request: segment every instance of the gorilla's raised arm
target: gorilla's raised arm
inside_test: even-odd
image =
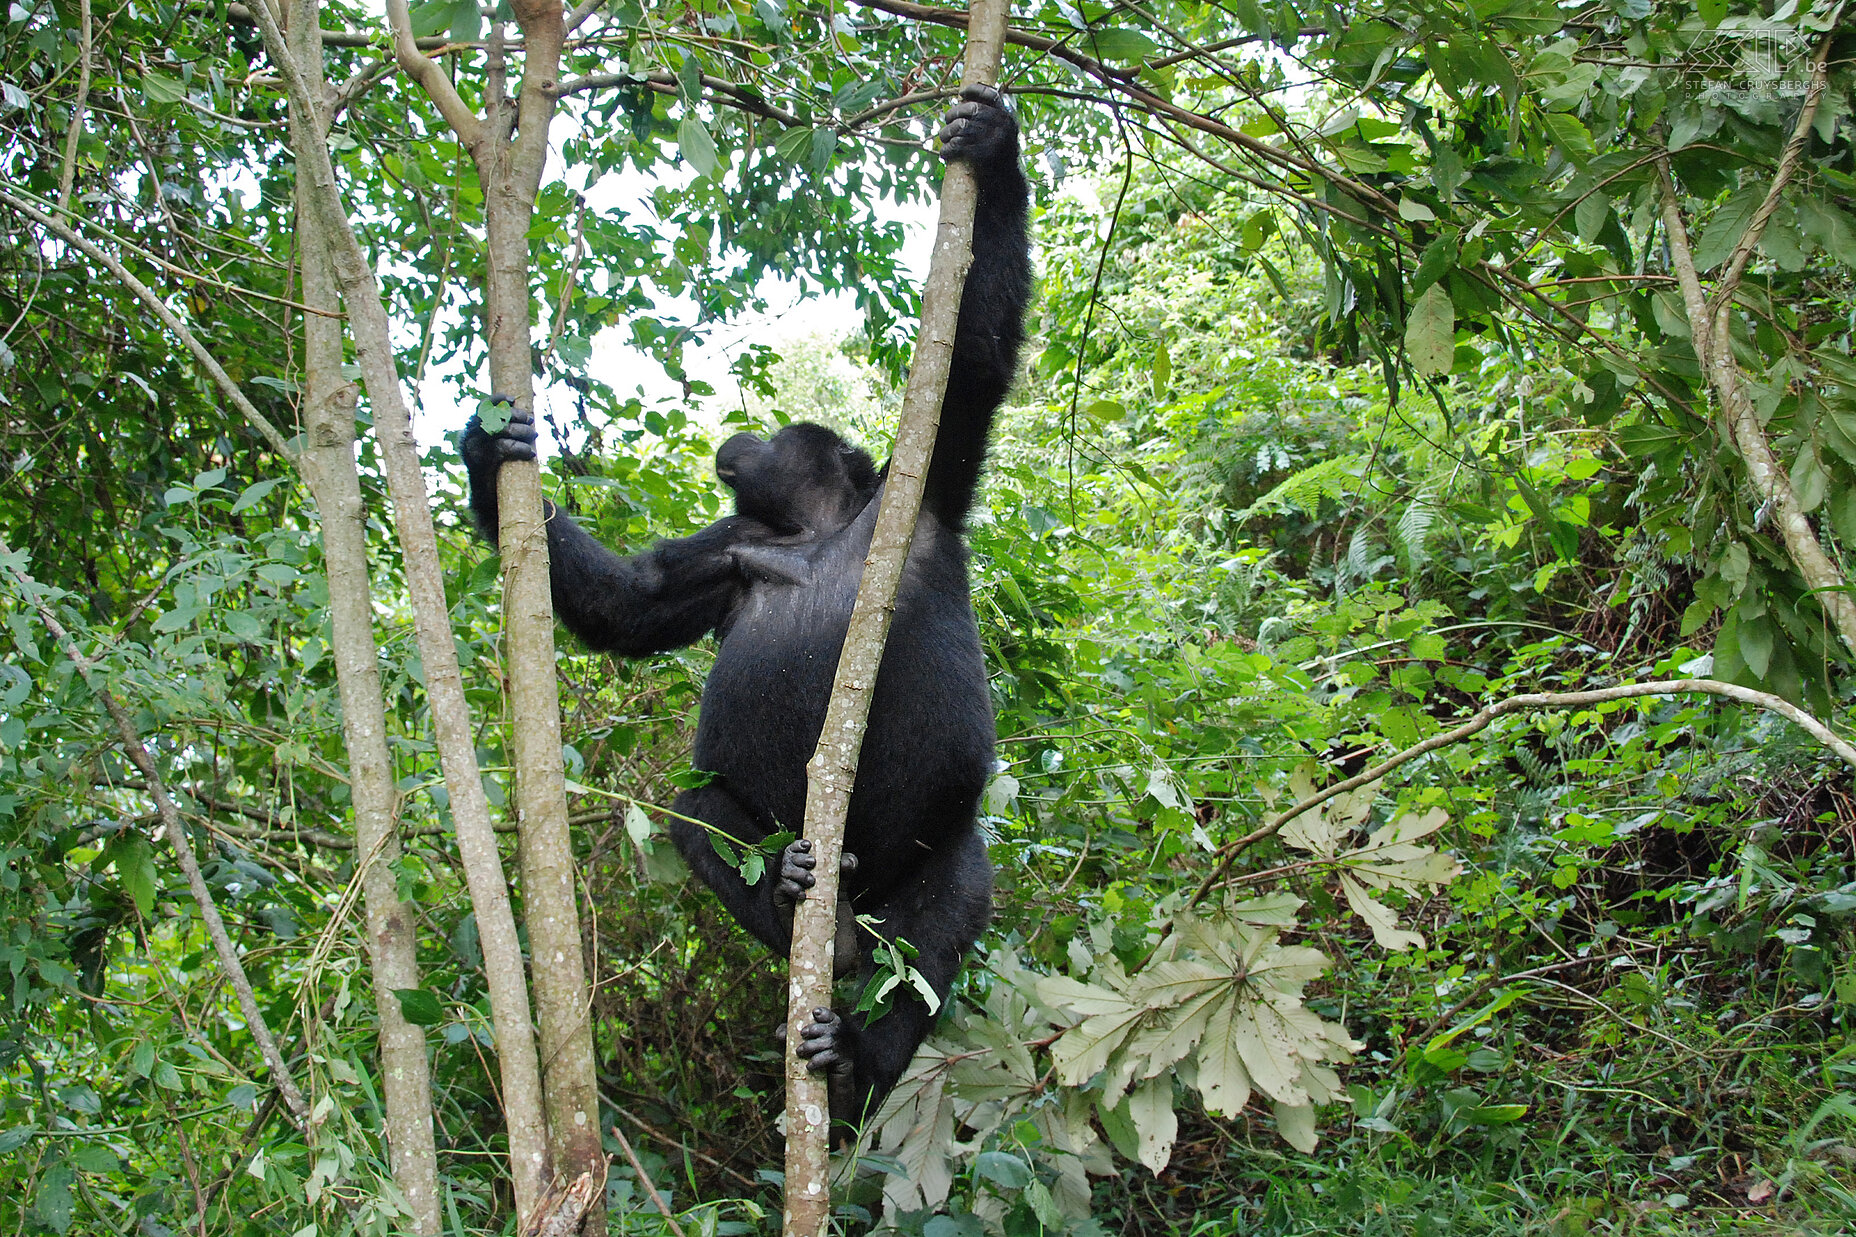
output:
[[[1023,318],[1032,287],[1027,226],[1029,191],[1021,166],[1018,127],[997,90],[977,86],[964,89],[961,102],[951,109],[941,135],[943,159],[970,163],[978,181],[972,264],[963,293],[953,358],[935,449],[926,481],[924,504],[950,527],[960,527],[971,507],[995,412],[1011,387],[1023,334]]]

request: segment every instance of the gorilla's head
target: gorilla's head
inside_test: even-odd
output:
[[[716,455],[716,474],[735,493],[737,513],[789,534],[827,535],[846,525],[868,502],[880,481],[872,457],[827,428],[812,423],[792,423],[764,441],[748,433],[736,434],[721,446]]]

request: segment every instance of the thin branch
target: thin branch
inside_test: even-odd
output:
[[[172,312],[155,292],[129,272],[117,259],[58,220],[4,189],[0,189],[0,202],[21,213],[102,265],[121,283],[154,312],[166,328],[176,336],[207,372],[224,395],[280,455],[294,462],[298,454],[291,442],[245,395],[216,359]]]
[[[1505,714],[1535,709],[1570,709],[1613,701],[1660,695],[1703,694],[1722,697],[1780,714],[1811,735],[1856,770],[1856,746],[1833,732],[1827,724],[1774,694],[1714,680],[1684,679],[1621,685],[1578,692],[1525,693],[1487,705],[1463,723],[1406,748],[1360,774],[1331,785],[1268,819],[1262,826],[1220,848],[1218,863],[1197,889],[1187,905],[1196,905],[1223,880],[1236,856],[1254,844],[1276,834],[1289,822],[1334,798],[1377,782],[1398,768],[1422,756],[1474,736]]]
[[[641,1184],[675,1236],[682,1237],[686,1235],[662,1197],[623,1133],[621,1128],[615,1125],[612,1132]]]
[[[81,137],[89,90],[94,35],[91,0],[79,0],[79,81],[66,134],[59,187],[58,203],[61,211],[68,211],[75,177],[77,148]]]
[[[1827,85],[1829,51],[1843,5],[1839,4],[1829,17],[1827,27],[1832,33],[1826,34],[1817,46],[1805,99],[1791,137],[1784,149],[1764,199],[1751,218],[1744,233],[1731,254],[1724,274],[1715,287],[1711,299],[1712,317],[1726,313],[1768,221],[1777,209],[1807,147],[1816,113]]]
[[[353,48],[367,48],[379,44],[379,36],[371,32],[322,29],[319,33],[322,45],[326,47]],[[227,5],[226,14],[228,19],[239,24],[254,27],[258,24],[251,10],[246,4],[234,2]],[[420,50],[437,50],[460,45],[442,36],[429,36],[416,39],[416,47]]]
[[[45,628],[64,649],[113,722],[126,755],[145,778],[170,843],[248,1029],[299,1132],[309,1137],[312,1111],[289,1072],[194,855],[183,820],[127,711],[101,679],[96,662],[84,655],[44,598],[43,589],[17,566],[13,550],[0,541],[0,558],[10,560],[5,567],[23,599],[37,611]]]
[[[387,0],[386,13],[391,30],[395,57],[400,67],[432,100],[463,146],[475,156],[485,137],[482,124],[437,62],[424,55],[413,33],[407,0]]]

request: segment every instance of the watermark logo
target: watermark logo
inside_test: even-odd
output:
[[[1703,102],[1719,106],[1743,105],[1754,102],[1801,98],[1807,91],[1809,42],[1797,28],[1774,22],[1762,22],[1742,27],[1706,31],[1690,49],[1684,61],[1691,72],[1706,81],[1699,96]]]

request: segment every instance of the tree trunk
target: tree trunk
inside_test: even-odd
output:
[[[1743,374],[1732,349],[1733,299],[1765,226],[1776,209],[1807,148],[1812,125],[1827,84],[1829,35],[1816,48],[1807,93],[1791,138],[1783,150],[1764,199],[1724,267],[1724,272],[1711,294],[1702,286],[1666,153],[1657,162],[1663,220],[1684,305],[1694,351],[1723,416],[1728,435],[1764,505],[1768,506],[1787,554],[1849,650],[1856,653],[1856,605],[1843,572],[1825,550],[1743,386]]]
[[[392,347],[389,322],[371,264],[356,238],[339,190],[325,140],[293,125],[291,136],[300,193],[322,227],[353,332],[355,351],[373,411],[413,608],[416,640],[459,849],[476,916],[493,1016],[518,1223],[525,1228],[536,1213],[548,1167],[546,1128],[524,965],[506,880],[475,753],[475,737],[459,671],[427,493]],[[315,91],[286,42],[266,4],[251,9],[271,58],[298,108],[312,110]]]
[[[394,991],[420,987],[414,908],[399,897],[394,869],[401,853],[397,833],[397,802],[374,635],[364,511],[354,453],[354,411],[358,390],[341,375],[344,335],[326,234],[298,188],[298,233],[303,303],[313,311],[304,316],[303,471],[319,510],[333,632],[333,647],[355,822],[356,852],[361,869],[366,936],[379,1028],[380,1075],[383,1081],[386,1135],[394,1179],[410,1210],[410,1231],[421,1237],[436,1237],[441,1226],[429,1067],[424,1031],[404,1017]],[[305,76],[320,98],[325,84],[315,0],[292,0],[289,31]],[[326,109],[309,116],[292,100],[291,127],[326,141]]]
[[[787,1082],[784,1237],[824,1237],[830,1218],[828,1085],[795,1053],[813,1009],[831,1006],[838,881],[844,828],[873,691],[921,501],[952,357],[962,291],[972,260],[972,230],[978,185],[969,166],[955,162],[944,173],[936,242],[922,299],[922,318],[882,502],[817,748],[808,765],[808,788],[803,834],[813,844],[816,883],[794,910],[785,1065]],[[1007,0],[978,0],[972,7],[962,83],[991,85],[997,79],[1008,10]]]
[[[578,873],[566,808],[549,560],[538,462],[513,462],[498,472],[499,547],[503,570],[503,644],[509,679],[509,726],[521,860],[524,922],[528,929],[550,1147],[556,1173],[569,1182],[589,1173],[603,1185],[606,1163],[600,1135],[596,1066],[577,897]],[[514,6],[524,38],[522,83],[516,108],[516,136],[510,136],[508,107],[501,105],[500,48],[492,42],[491,98],[496,101],[476,157],[485,192],[488,272],[485,282],[488,357],[492,389],[525,409],[534,410],[529,230],[545,164],[564,16],[559,0],[531,0]],[[588,1237],[604,1232],[604,1208],[595,1208],[585,1217]]]

